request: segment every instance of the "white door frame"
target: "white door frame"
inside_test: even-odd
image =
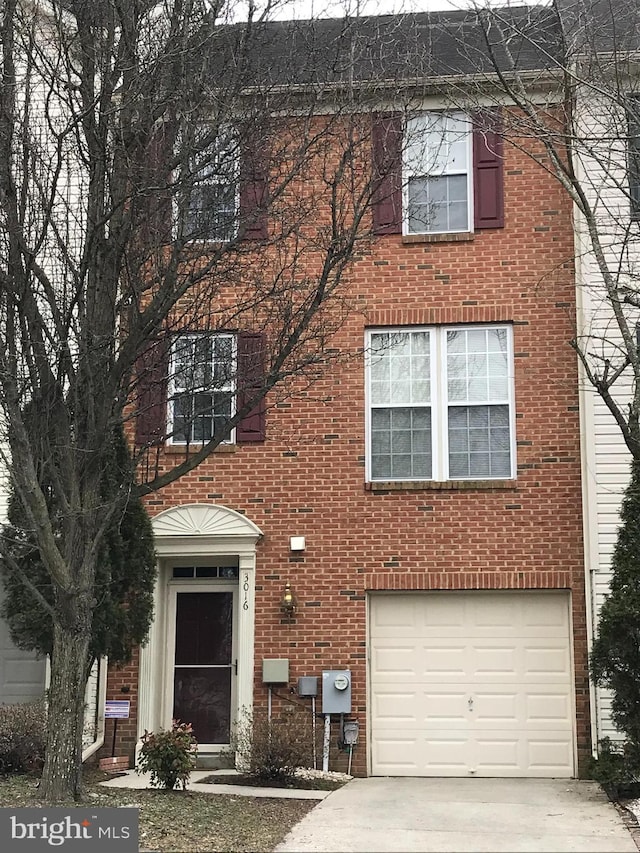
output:
[[[165,510],[152,519],[158,563],[158,577],[154,593],[154,620],[151,626],[147,643],[140,650],[139,685],[137,727],[138,753],[144,732],[167,728],[171,722],[167,717],[167,641],[169,626],[169,586],[172,565],[190,558],[215,560],[216,556],[237,556],[239,568],[237,616],[237,657],[238,665],[235,700],[232,704],[239,717],[252,711],[253,701],[256,543],[263,533],[255,524],[239,513],[226,507],[213,504],[188,504]]]

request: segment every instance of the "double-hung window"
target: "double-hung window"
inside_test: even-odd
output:
[[[368,334],[367,381],[368,414],[367,433],[367,476],[370,481],[508,479],[515,474],[512,336],[510,326],[478,326],[371,330]]]
[[[472,126],[469,118],[463,112],[428,112],[408,119],[405,126],[404,153],[404,164],[405,224],[404,229],[406,233],[441,233],[470,232],[473,226],[473,205],[472,198],[473,186],[471,162],[472,158]]]
[[[172,443],[188,443],[207,442],[215,435],[222,435],[225,440],[232,440],[227,424],[234,413],[236,385],[236,344],[234,335],[219,333],[182,334],[173,340],[171,349],[169,403],[169,431]]]
[[[229,130],[219,133],[213,143],[191,156],[189,164],[188,195],[186,202],[184,229],[187,239],[223,242],[230,241],[236,236],[238,224],[239,192],[239,169],[238,142],[234,133]]]
[[[628,140],[628,149],[627,153],[628,159],[629,187],[631,217],[635,220],[640,220],[640,96],[628,97],[627,106]]]

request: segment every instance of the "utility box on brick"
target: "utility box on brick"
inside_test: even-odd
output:
[[[268,684],[287,684],[289,681],[289,659],[263,659],[263,683]]]
[[[347,714],[351,712],[351,670],[331,670],[322,672],[322,713],[327,714]]]

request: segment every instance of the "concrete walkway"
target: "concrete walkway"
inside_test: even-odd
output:
[[[276,849],[279,853],[313,851],[339,853],[350,851],[373,853],[392,851],[431,853],[478,853],[504,851],[540,853],[563,853],[568,850],[582,853],[638,853],[638,849],[617,811],[596,783],[571,780],[400,778],[368,778],[354,780],[331,794],[303,818]]]
[[[187,786],[187,790],[212,794],[231,794],[235,796],[242,796],[264,798],[305,799],[321,800],[327,797],[330,792],[299,789],[266,788],[219,783],[202,783],[202,779],[214,776],[222,778],[226,776],[237,775],[236,771],[231,770],[227,771],[196,770],[191,773],[189,782]],[[113,788],[122,788],[143,789],[151,787],[151,773],[139,773],[135,770],[128,770],[112,779],[99,783],[103,786]]]

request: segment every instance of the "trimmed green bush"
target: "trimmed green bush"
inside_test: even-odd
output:
[[[14,704],[0,704],[0,773],[4,774],[8,773],[23,772],[39,769],[43,766],[45,754],[46,722],[46,708],[43,699],[33,702]]]
[[[142,738],[142,745],[138,767],[139,771],[151,773],[151,784],[155,787],[173,790],[179,782],[185,791],[191,771],[196,767],[197,751],[197,742],[190,724],[174,719],[171,730],[161,730],[157,732],[145,732]]]

